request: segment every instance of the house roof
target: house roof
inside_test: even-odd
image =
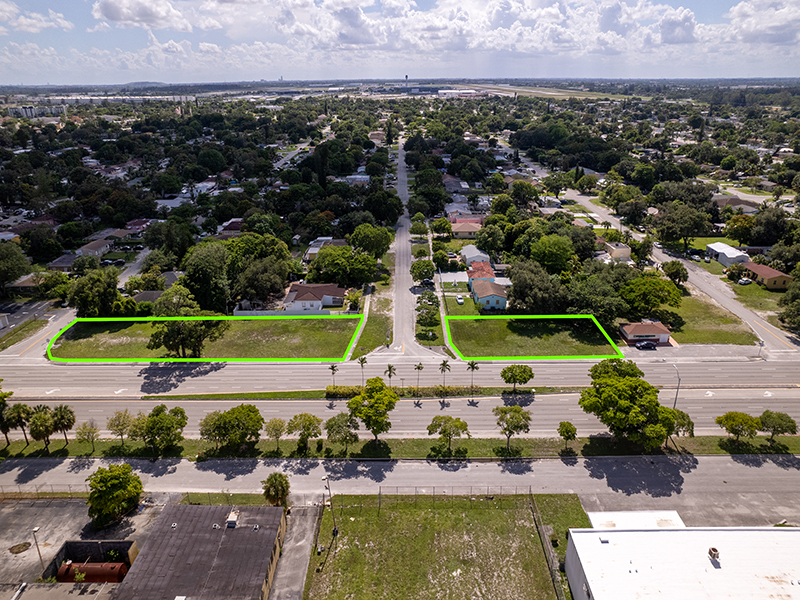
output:
[[[97,251],[107,247],[110,245],[108,241],[104,239],[99,239],[101,240],[96,240],[88,243],[81,247],[80,250],[86,250]]]
[[[766,265],[758,264],[753,262],[744,263],[744,268],[761,277],[767,278],[768,279],[776,277],[785,277],[792,279],[790,276],[780,271]]]
[[[495,275],[490,263],[483,261],[473,261],[471,267],[467,270],[468,279],[471,280],[475,278],[489,278],[493,279]]]
[[[483,256],[488,259],[488,254],[480,250],[473,244],[470,244],[463,247],[460,254],[464,257],[478,257]]]
[[[343,297],[347,290],[335,284],[305,284],[293,283],[290,288],[289,293],[287,294],[285,302],[300,301],[321,301],[324,296],[339,297]]]
[[[137,303],[144,302],[154,302],[159,299],[164,292],[160,290],[155,291],[142,291],[133,296],[133,298]]]
[[[494,295],[499,297],[506,298],[507,296],[505,288],[499,284],[486,280],[480,279],[482,280],[476,280],[472,283],[473,291],[479,299]]]
[[[77,259],[79,255],[71,254],[65,254],[60,256],[46,265],[51,268],[64,267],[71,267]]]
[[[480,223],[470,222],[457,222],[452,224],[452,229],[453,233],[471,233],[479,231],[482,227]]]
[[[125,229],[116,229],[111,232],[105,236],[106,239],[113,238],[123,239],[131,235],[132,231]]]
[[[630,337],[644,335],[656,335],[669,334],[670,330],[660,322],[652,322],[648,323],[625,323],[620,325],[620,329],[625,336],[626,337]]]

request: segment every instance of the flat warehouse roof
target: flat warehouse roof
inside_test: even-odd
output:
[[[696,599],[736,599],[749,600],[767,598],[800,599],[800,528],[677,528],[653,530],[608,530],[570,529],[570,543],[576,552],[593,600],[618,600],[651,598],[691,600]],[[709,556],[710,547],[718,551],[718,560]],[[582,585],[571,576],[570,582],[574,589]],[[569,551],[567,561],[574,560]]]

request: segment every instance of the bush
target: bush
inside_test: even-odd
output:
[[[414,258],[423,258],[429,256],[429,250],[427,246],[423,245],[418,245],[412,249],[412,254]]]
[[[330,385],[326,387],[325,398],[351,398],[359,395],[363,390],[362,386],[356,385]]]

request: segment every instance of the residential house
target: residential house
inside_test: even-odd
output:
[[[220,231],[220,234],[229,237],[238,237],[241,233],[242,226],[244,222],[244,218],[234,218],[224,222]]]
[[[618,242],[605,242],[605,250],[613,260],[630,260],[631,254],[631,248],[625,244]]]
[[[507,305],[507,295],[505,287],[494,282],[483,279],[477,279],[471,282],[473,300],[475,305],[485,309],[496,310],[504,310]]]
[[[459,239],[475,239],[477,233],[482,227],[480,223],[464,222],[457,222],[451,225],[453,237]]]
[[[116,229],[111,232],[105,236],[105,239],[111,241],[119,241],[127,239],[131,235],[131,231],[126,229]]]
[[[465,264],[469,267],[471,266],[473,262],[482,261],[491,263],[491,260],[488,254],[480,250],[474,245],[470,244],[463,247],[461,251],[461,257]]]
[[[789,284],[793,282],[793,277],[766,265],[759,264],[751,262],[748,262],[743,264],[751,279],[771,290],[786,290]]]
[[[345,182],[352,187],[357,185],[361,186],[365,186],[369,185],[370,181],[370,176],[365,174],[358,174],[345,177]]]
[[[159,299],[164,292],[163,290],[156,290],[152,291],[142,291],[133,296],[134,301],[138,303],[145,302],[154,302]]]
[[[619,326],[619,330],[622,338],[629,345],[633,345],[638,342],[643,341],[653,341],[660,345],[670,345],[670,330],[660,322],[656,321],[644,321],[640,323],[624,323]]]
[[[76,255],[81,256],[93,256],[100,257],[110,250],[111,244],[108,240],[103,239],[99,239],[86,244],[75,251]]]
[[[47,264],[47,268],[50,270],[63,272],[67,273],[72,271],[74,262],[80,257],[76,254],[65,254]]]
[[[20,243],[20,236],[12,231],[5,231],[0,233],[0,242],[15,242]]]
[[[126,223],[126,229],[130,230],[131,237],[135,237],[137,238],[141,236],[150,224],[150,219],[135,219]]]
[[[290,287],[289,291],[284,301],[284,306],[287,311],[319,311],[328,306],[342,306],[346,289],[334,284],[307,284],[293,283]]]
[[[488,261],[473,261],[467,272],[468,280],[468,286],[471,290],[473,282],[481,280],[486,281],[495,282],[495,273]]]
[[[721,242],[706,245],[706,253],[712,258],[716,260],[725,267],[728,267],[735,263],[746,263],[750,262],[750,258],[748,254]]]

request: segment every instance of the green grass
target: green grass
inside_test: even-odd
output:
[[[343,356],[358,324],[357,319],[322,319],[318,320],[256,320],[230,321],[230,328],[221,339],[206,344],[203,353],[203,358],[327,358]],[[164,348],[151,350],[146,347],[154,326],[148,322],[112,322],[108,323],[77,323],[59,340],[60,344],[52,350],[54,356],[67,359],[80,358],[100,359],[105,358],[157,359],[167,354]]]
[[[135,261],[137,254],[136,252],[110,252],[103,256],[103,260],[112,260],[125,259],[126,263],[129,263]]]
[[[190,492],[183,495],[180,504],[185,505],[209,505],[256,506],[272,506],[266,500],[264,496],[260,494],[234,493],[210,493]]]
[[[33,335],[49,324],[49,320],[37,319],[35,320],[30,320],[15,328],[1,338],[0,339],[0,352],[8,348]]]
[[[361,334],[357,342],[352,355],[352,359],[356,359],[387,343],[387,330],[389,333],[389,343],[391,343],[393,333],[392,330],[392,320],[390,316],[370,310],[369,314]]]
[[[311,390],[303,391],[294,390],[290,391],[260,392],[232,393],[200,394],[170,395],[168,397],[184,399],[237,399],[248,400],[271,399],[320,399],[325,398],[325,390]],[[145,400],[162,400],[166,397],[163,395],[155,395],[151,396],[141,396]]]
[[[695,297],[690,296],[682,299],[680,308],[664,308],[656,312],[655,316],[664,323],[672,327],[672,337],[680,344],[724,344],[747,345],[754,344],[758,339],[749,328],[737,317],[727,310]]]
[[[568,529],[573,528],[591,528],[590,522],[576,494],[535,494],[535,501],[544,525],[552,527],[558,545],[553,545],[560,560],[565,560],[568,538]]]
[[[445,247],[445,252],[452,252],[458,255],[464,246],[474,244],[476,240],[464,239],[452,239],[449,241],[444,243]]]
[[[451,293],[461,293],[459,292],[469,293],[469,290],[467,282],[454,282],[457,284],[453,286],[453,282],[442,282],[441,286],[444,292]]]
[[[470,295],[466,294],[461,294],[464,300],[463,304],[459,305],[456,300],[455,295],[445,295],[445,302],[447,306],[447,315],[480,315],[480,311],[476,308],[475,304]]]
[[[741,285],[726,279],[737,296],[737,300],[747,307],[753,310],[767,312],[779,311],[778,302],[786,291],[770,290],[754,282],[748,285]]]
[[[589,320],[567,319],[559,320],[531,319],[512,319],[470,320],[448,320],[451,340],[464,357],[483,357],[496,356],[501,357],[610,355],[616,353],[597,327]]]
[[[418,343],[424,346],[441,346],[445,345],[445,341],[441,322],[436,326],[431,328],[422,326],[415,322],[415,337]],[[432,332],[432,335],[431,335],[427,332]]]
[[[327,548],[320,554],[312,552],[303,599],[326,600],[360,600],[412,598],[425,600],[436,598],[491,598],[495,600],[540,600],[556,598],[541,545],[526,496],[477,496],[425,495],[382,496],[380,510],[376,496],[334,496],[332,503],[339,532],[338,539],[331,538],[334,517],[330,509],[324,512],[320,528],[319,543]]]
[[[466,438],[452,441],[452,453],[448,454],[446,447],[435,437],[360,441],[349,447],[346,455],[343,446],[324,441],[319,449],[313,439],[307,451],[298,449],[296,440],[282,438],[279,451],[273,440],[262,440],[252,447],[216,450],[213,445],[198,439],[186,439],[167,451],[164,456],[192,459],[205,457],[234,458],[238,457],[263,458],[402,458],[427,459],[455,457],[460,458],[502,458],[506,457],[549,458],[608,456],[629,456],[642,454],[641,448],[625,442],[605,437],[580,438],[570,443],[567,451],[561,438],[512,438],[509,451],[504,437],[499,433],[495,438]],[[781,436],[771,445],[765,435],[737,442],[726,436],[700,436],[692,438],[677,438],[651,454],[735,455],[746,454],[773,455],[800,455],[800,436]],[[65,448],[63,437],[53,436],[49,452],[45,452],[43,442],[32,442],[26,446],[24,440],[13,440],[11,444],[0,449],[0,458],[132,457],[149,458],[153,456],[152,451],[141,442],[126,441],[123,447],[118,439],[103,439],[96,442],[94,453],[90,444],[77,442],[73,438]],[[337,400],[342,407],[346,400]]]
[[[711,261],[707,263],[704,261],[698,262],[693,263],[703,268],[714,275],[721,276],[723,275],[724,268],[722,264],[715,260],[711,260]]]
[[[725,237],[699,237],[693,239],[690,243],[690,248],[700,249],[705,251],[708,244],[717,243],[723,243],[733,247],[739,246],[739,243],[735,240]],[[678,249],[683,250],[683,242],[679,242],[674,246]]]

